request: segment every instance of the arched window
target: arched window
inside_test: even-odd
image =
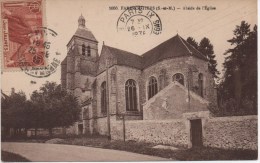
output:
[[[172,79],[173,81],[177,81],[181,84],[184,85],[184,78],[183,74],[179,73],[177,73],[173,75]]]
[[[87,46],[87,55],[90,56],[91,56],[91,51],[90,46]]]
[[[199,94],[202,98],[203,96],[203,75],[201,72],[198,76],[198,80],[199,90],[198,88]]]
[[[151,77],[149,78],[148,91],[148,99],[149,99],[155,95],[156,93],[157,95],[158,90],[157,81],[155,77]]]
[[[82,44],[82,55],[85,55],[85,46],[86,45]]]
[[[106,95],[106,82],[103,82],[101,85],[101,111],[102,113],[106,113],[107,111],[107,105],[106,100],[107,102]]]
[[[135,111],[139,110],[137,108],[137,95],[136,82],[134,80],[130,79],[126,82],[125,86],[125,90],[126,106],[126,111]]]

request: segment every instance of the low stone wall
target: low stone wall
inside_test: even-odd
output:
[[[125,136],[126,134],[126,140],[142,141],[144,142],[161,144],[165,144],[188,147],[188,133],[187,128],[185,123],[189,121],[179,120],[137,120],[135,121],[126,121],[125,125],[126,131]],[[111,124],[111,131],[112,139],[117,139],[122,140],[123,138],[123,125],[122,121],[118,121]]]
[[[37,136],[49,136],[49,130],[45,129],[38,129],[37,132]],[[61,128],[53,128],[52,131],[53,136],[58,136],[63,134],[63,129]],[[28,137],[35,136],[35,131],[34,129],[30,129],[28,130],[27,131],[27,135]]]
[[[190,137],[190,120],[195,117],[195,119],[202,119],[202,133],[203,145],[205,146],[228,149],[248,149],[257,150],[257,116],[247,116],[225,117],[211,117],[207,118],[203,116],[199,117],[199,113],[197,116],[185,115],[183,119],[171,120],[143,120],[125,121],[125,132],[126,140],[140,141],[159,144],[164,144],[187,147],[191,147],[192,145]],[[111,123],[111,133],[112,139],[123,140],[123,121],[115,121]]]
[[[205,125],[203,130],[204,132],[203,142],[204,146],[207,146],[228,149],[251,149],[256,150],[257,148],[257,116],[235,116],[233,117],[222,117],[210,118],[206,120]]]

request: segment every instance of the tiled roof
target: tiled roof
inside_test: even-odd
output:
[[[94,36],[91,31],[86,28],[78,28],[74,35],[75,36],[81,37],[84,38],[97,42],[96,38]]]
[[[108,55],[112,55],[115,60],[113,64],[129,66],[130,67],[136,68],[141,70],[146,68],[156,63],[165,59],[184,56],[193,56],[207,61],[207,58],[177,34],[177,35],[162,43],[142,55],[141,56],[133,53],[122,50],[112,47],[103,44],[101,55],[103,54],[104,56]],[[100,63],[104,64],[101,57],[99,61],[95,62],[82,61],[80,65],[82,74],[89,74],[94,75],[103,71],[105,67],[100,67]],[[86,35],[92,35],[90,36],[85,36],[94,40],[96,40],[91,32],[84,29]],[[78,49],[75,48],[70,51],[73,55],[78,54]],[[67,60],[67,56],[61,63],[62,64],[66,64]],[[75,35],[80,33],[82,29],[79,28]],[[103,53],[108,53],[104,55]],[[99,62],[99,64],[95,63]],[[102,57],[105,58],[107,57]]]
[[[143,59],[143,68],[145,68],[155,63],[164,59],[175,57],[186,56],[195,56],[202,59],[206,60],[208,59],[197,50],[193,47],[177,34],[177,35],[166,41],[160,44],[154,48],[150,50],[142,55]]]
[[[125,65],[131,67],[137,68],[138,69],[142,69],[142,57],[136,54],[122,50],[105,45],[104,46],[103,48],[107,48],[114,57],[116,58],[118,66],[119,65]]]

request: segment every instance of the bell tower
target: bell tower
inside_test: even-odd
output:
[[[86,27],[86,22],[85,18],[81,15],[78,19],[78,27],[75,33],[72,37],[67,45],[67,67],[66,86],[67,90],[74,93],[75,96],[81,97],[82,95],[87,93],[86,91],[90,88],[86,88],[86,85],[90,85],[85,82],[91,83],[92,79],[96,76],[96,71],[97,65],[96,61],[98,60],[98,42],[91,31]]]

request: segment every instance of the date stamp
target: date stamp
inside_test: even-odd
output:
[[[36,64],[39,64],[43,62],[43,58],[47,59],[45,60],[45,61],[47,64],[44,66],[40,66],[36,67],[36,66],[31,67],[28,63],[24,58],[20,58],[19,61],[19,65],[22,71],[26,74],[30,76],[38,78],[42,78],[47,77],[56,72],[57,69],[60,63],[61,63],[59,59],[55,58],[55,56],[60,55],[57,51],[55,54],[57,55],[51,55],[51,51],[50,53],[52,43],[51,38],[55,38],[58,34],[53,30],[46,27],[39,27],[36,31],[44,34],[44,36],[50,36],[48,37],[44,37],[47,38],[43,43],[37,41],[35,47],[31,48],[29,52],[34,56],[32,61]],[[41,54],[43,55],[33,55],[36,51],[37,47],[42,46],[44,47],[44,52],[46,52]],[[47,60],[48,59],[52,60],[49,62],[47,63]]]
[[[2,67],[2,71],[15,71],[20,70],[21,64],[21,60],[28,67],[41,67],[46,66],[45,50],[44,43],[44,33],[40,30],[37,29],[43,26],[43,15],[44,17],[43,8],[43,0],[17,0],[13,1],[5,1],[1,2],[1,23],[2,29],[1,33],[2,39]]]
[[[117,23],[117,31],[121,33],[121,31],[130,33],[133,36],[141,36],[153,34],[157,35],[161,34],[162,30],[162,23],[160,17],[152,10],[151,9],[144,6],[130,6],[132,7],[127,7],[127,8],[119,17]]]

